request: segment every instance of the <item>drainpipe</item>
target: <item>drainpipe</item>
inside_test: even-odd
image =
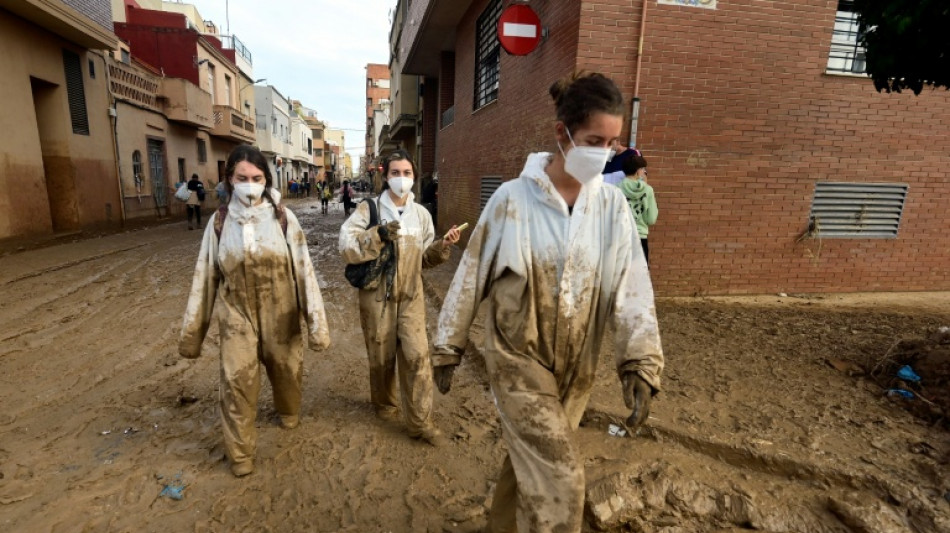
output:
[[[119,203],[122,226],[124,227],[127,221],[126,217],[124,188],[121,173],[120,156],[120,152],[118,144],[118,136],[117,129],[118,121],[117,102],[112,92],[111,83],[111,78],[109,70],[109,66],[104,54],[97,54],[102,59],[105,75],[110,104],[109,113],[112,124],[114,158],[116,174],[118,182],[118,189],[120,194]]]
[[[631,105],[631,122],[629,144],[632,148],[636,146],[636,139],[638,127],[640,104],[639,91],[645,35],[647,11],[649,0],[642,0],[642,8],[637,57],[635,76],[635,83],[634,96]]]

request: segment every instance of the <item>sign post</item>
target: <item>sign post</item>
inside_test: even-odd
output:
[[[498,36],[500,44],[509,54],[522,56],[528,54],[536,49],[541,40],[542,34],[541,22],[537,14],[528,6],[521,4],[515,4],[504,10],[498,19]]]

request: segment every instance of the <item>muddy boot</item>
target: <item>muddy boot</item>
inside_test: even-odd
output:
[[[396,407],[388,406],[374,406],[376,417],[386,421],[398,421],[400,417],[398,409]]]
[[[421,431],[419,435],[412,437],[424,441],[435,447],[442,447],[448,444],[448,440],[441,431],[433,426],[431,426]]]
[[[292,429],[296,428],[299,424],[299,415],[280,415],[280,424],[282,428],[287,429]]]
[[[254,471],[254,465],[253,460],[242,461],[244,462],[234,463],[232,462],[230,469],[235,477],[243,477],[250,474]]]

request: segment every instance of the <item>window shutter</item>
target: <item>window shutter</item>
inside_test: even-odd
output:
[[[84,92],[82,67],[79,55],[69,50],[63,50],[64,67],[70,113],[73,132],[77,134],[89,135],[90,133]]]
[[[815,236],[822,238],[896,238],[898,231],[908,190],[908,184],[874,183],[844,183],[820,182],[816,183],[810,218],[814,225]]]

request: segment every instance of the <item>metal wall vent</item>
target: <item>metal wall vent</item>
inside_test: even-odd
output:
[[[503,179],[501,176],[485,176],[481,178],[480,185],[480,211],[484,209],[493,193],[501,186]]]
[[[897,238],[898,231],[908,190],[908,184],[890,183],[846,183],[816,182],[810,217],[810,231],[813,236],[820,238]]]

